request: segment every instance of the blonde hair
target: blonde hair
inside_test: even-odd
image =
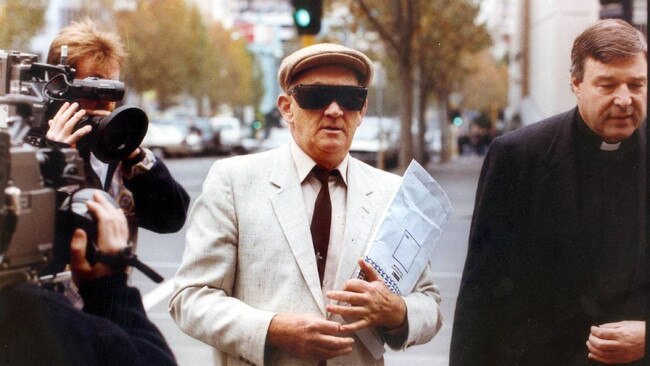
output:
[[[102,68],[108,61],[115,60],[121,66],[126,56],[123,44],[118,34],[100,29],[98,25],[90,19],[87,18],[79,22],[74,22],[62,29],[56,38],[51,43],[47,58],[47,63],[54,64],[59,64],[61,57],[61,46],[66,45],[68,48],[68,53],[67,64],[76,69],[79,60],[86,57],[90,57],[91,61]]]

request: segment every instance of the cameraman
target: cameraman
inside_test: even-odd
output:
[[[131,243],[136,244],[138,226],[159,233],[169,233],[179,231],[184,224],[189,203],[189,196],[182,186],[174,180],[164,163],[149,150],[139,147],[125,160],[109,164],[103,163],[89,151],[79,151],[84,161],[87,181],[96,188],[101,188],[108,192],[117,201],[127,217]],[[117,34],[100,30],[93,21],[87,19],[81,22],[75,22],[61,30],[50,46],[47,62],[55,65],[61,63],[61,46],[66,45],[68,49],[67,64],[76,70],[75,79],[90,77],[118,80],[125,53],[121,40]],[[49,130],[46,136],[50,140],[67,143],[75,148],[80,138],[91,131],[92,126],[86,126],[73,133],[73,127],[86,115],[108,116],[115,107],[115,102],[96,100],[80,100],[79,102],[65,103],[49,122]]]
[[[71,241],[71,267],[73,280],[78,287],[85,303],[83,311],[74,308],[63,296],[30,283],[2,285],[2,275],[0,271],[0,365],[174,365],[176,361],[163,336],[146,316],[138,290],[127,286],[125,269],[115,269],[100,263],[92,265],[86,259],[87,236],[84,231],[76,228]],[[97,245],[100,252],[107,255],[115,254],[126,247],[129,235],[125,215],[100,194],[95,193],[92,201],[87,202],[88,209],[96,219],[98,227]]]

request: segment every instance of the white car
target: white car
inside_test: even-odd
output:
[[[243,134],[241,121],[238,118],[229,116],[218,116],[210,118],[210,123],[213,131],[219,134],[220,147],[223,152],[232,152],[237,153],[246,152],[243,143]]]
[[[365,116],[356,131],[350,149],[350,154],[355,157],[373,166],[377,166],[381,155],[383,153],[384,167],[388,169],[394,168],[397,164],[398,160],[397,137],[399,125],[399,120],[388,117],[383,117]]]
[[[174,126],[154,123],[149,123],[147,132],[141,145],[150,149],[156,155],[162,157],[180,155],[184,150],[183,142],[184,140],[183,132]]]
[[[189,156],[200,152],[201,146],[201,137],[195,132],[187,128],[183,123],[176,120],[154,120],[149,123],[147,133],[141,145],[150,149],[156,155],[163,157],[174,157]]]
[[[292,137],[289,128],[283,127],[272,127],[269,132],[268,137],[260,142],[257,149],[259,151],[265,151],[277,148],[289,142]]]

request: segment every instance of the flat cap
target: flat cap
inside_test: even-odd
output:
[[[373,74],[373,66],[372,62],[366,55],[361,52],[341,45],[329,43],[321,43],[302,48],[295,52],[284,58],[279,68],[278,77],[279,84],[283,91],[287,92],[290,85],[294,77],[301,72],[318,66],[338,64],[349,67],[358,74],[361,86],[367,87],[371,82]]]

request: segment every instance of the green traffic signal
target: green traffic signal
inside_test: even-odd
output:
[[[294,18],[297,26],[300,27],[308,27],[311,21],[311,17],[308,11],[302,8],[296,10],[294,14]]]
[[[321,27],[322,7],[322,0],[292,0],[292,4],[294,8],[293,18],[299,35],[304,35],[309,34],[314,35],[319,33]]]
[[[461,111],[455,108],[450,108],[448,111],[449,122],[454,125],[458,127],[460,127],[464,122],[462,116]]]

